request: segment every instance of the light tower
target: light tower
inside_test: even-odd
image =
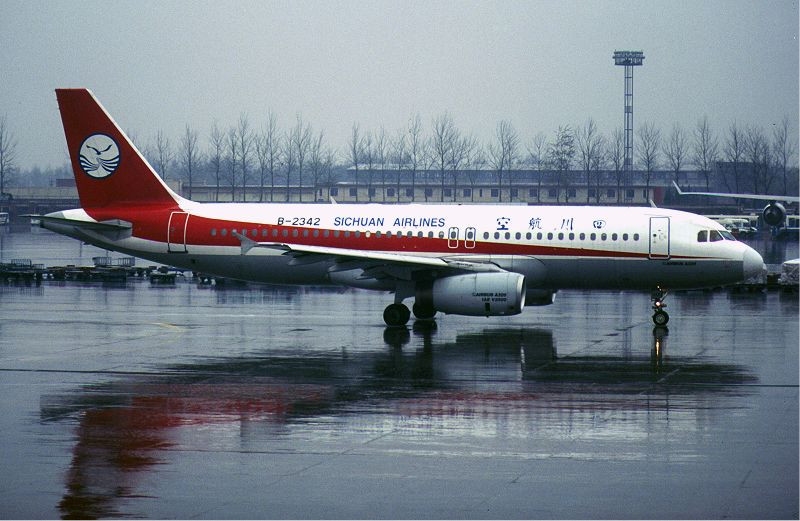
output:
[[[624,119],[625,123],[624,136],[624,160],[623,171],[628,172],[632,171],[633,125],[633,66],[642,66],[644,58],[643,51],[615,51],[613,57],[616,66],[624,66],[624,86],[625,90],[624,99]]]

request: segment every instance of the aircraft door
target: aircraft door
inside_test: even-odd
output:
[[[448,248],[454,249],[458,247],[459,237],[459,229],[455,227],[450,227],[448,234]]]
[[[650,217],[649,248],[649,259],[669,259],[670,255],[670,222],[669,217]]]
[[[476,244],[476,229],[473,227],[467,227],[466,230],[464,244],[465,248],[470,249],[475,248]]]
[[[189,214],[186,212],[172,212],[168,224],[168,253],[186,253],[186,234],[188,223]]]

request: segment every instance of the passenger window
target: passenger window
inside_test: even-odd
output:
[[[622,236],[622,240],[624,241],[628,241],[629,236],[627,235],[629,234],[625,233]]]
[[[635,233],[633,236],[633,240],[635,241],[639,241],[639,237],[640,238],[638,233]]]
[[[221,235],[224,237],[225,236],[227,236],[227,229],[224,229],[224,227],[221,231]]]
[[[542,240],[543,236],[542,232],[538,232],[537,235],[537,240]]]
[[[617,233],[613,233],[611,237],[612,237],[612,241],[617,241],[618,239],[618,235]]]
[[[697,238],[697,242],[707,242],[708,240],[708,231],[706,230],[700,230],[702,231],[698,232]]]
[[[579,234],[579,238],[581,241],[585,240],[586,236],[585,233],[581,233]]]
[[[484,232],[483,236],[485,240],[486,239],[489,239],[489,235],[490,236],[489,232]],[[440,238],[442,238],[441,236]]]
[[[558,235],[558,240],[563,240],[564,238],[564,236],[563,232],[560,232]]]
[[[596,237],[596,233],[591,233],[590,235],[590,239],[591,241],[595,241],[597,236]]]
[[[212,228],[211,231],[211,236],[215,236],[217,235],[217,231],[216,228]]]
[[[554,233],[550,232],[547,234],[547,238],[548,240],[552,240],[553,238],[553,234]]]

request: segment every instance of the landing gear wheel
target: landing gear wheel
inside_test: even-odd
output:
[[[410,320],[410,311],[406,305],[399,303],[389,305],[385,309],[383,315],[384,320],[387,325],[392,327],[403,326]]]
[[[436,314],[436,310],[430,305],[420,304],[415,302],[412,308],[415,317],[420,320],[429,320],[433,319]]]
[[[652,318],[655,325],[658,326],[665,326],[669,321],[669,316],[667,312],[662,309],[658,309],[654,314]]]
[[[651,296],[652,308],[654,312],[652,317],[653,321],[656,326],[664,326],[669,322],[669,314],[664,310],[667,306],[664,300],[667,295],[667,291],[659,286],[657,286],[655,290],[652,291]]]

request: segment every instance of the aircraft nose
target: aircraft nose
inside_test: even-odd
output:
[[[743,255],[743,276],[745,280],[760,274],[766,269],[763,260],[760,254],[750,247],[747,247]]]

